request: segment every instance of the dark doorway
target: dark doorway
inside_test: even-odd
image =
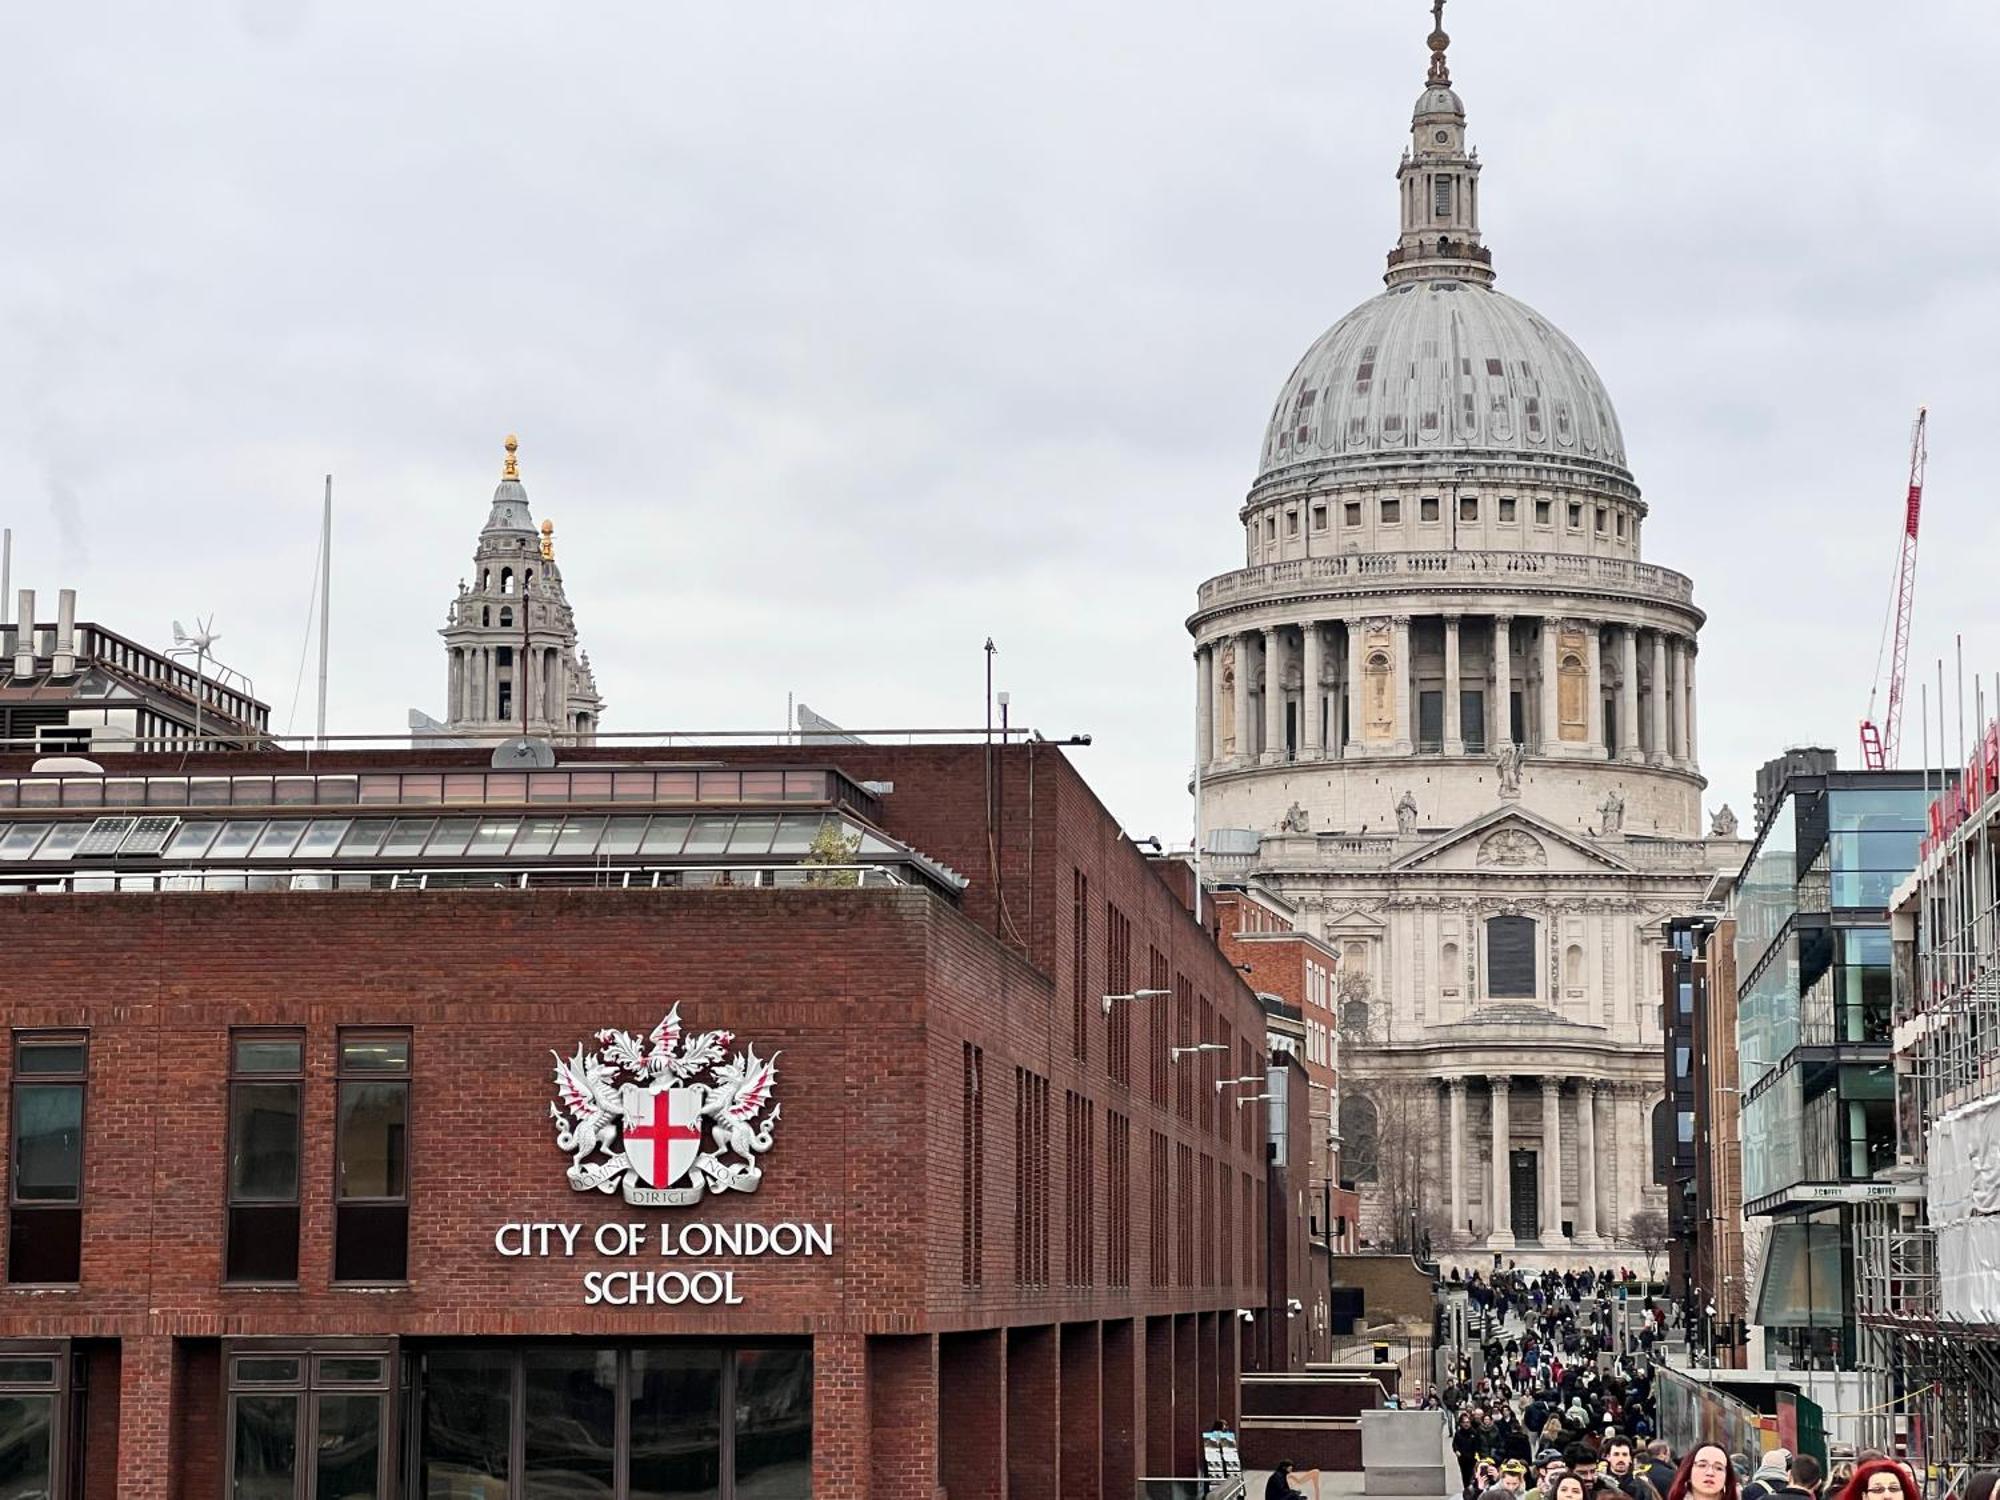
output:
[[[1418,693],[1418,732],[1419,750],[1434,754],[1442,749],[1443,735],[1443,695],[1441,691],[1423,690]]]
[[[1509,1158],[1512,1231],[1519,1241],[1540,1240],[1538,1159],[1535,1151],[1524,1149],[1511,1150]]]
[[[1287,760],[1296,760],[1299,742],[1299,704],[1288,701],[1285,708],[1285,736]]]
[[[1524,704],[1523,695],[1518,691],[1509,691],[1509,718],[1511,741],[1516,744],[1526,744]]]
[[[1485,696],[1483,690],[1461,690],[1461,726],[1465,752],[1469,754],[1481,754],[1486,750],[1485,708]]]

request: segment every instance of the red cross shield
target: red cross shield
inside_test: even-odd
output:
[[[672,1088],[655,1093],[628,1084],[623,1090],[624,1119],[621,1137],[625,1154],[642,1180],[650,1186],[665,1188],[680,1180],[694,1163],[701,1139],[699,1107],[703,1090],[696,1088]]]

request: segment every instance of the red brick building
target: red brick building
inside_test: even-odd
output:
[[[1262,1111],[1220,1106],[1219,1080],[1265,1070],[1263,1019],[1254,996],[1055,748],[1044,744],[567,750],[555,768],[493,769],[485,751],[119,757],[107,774],[33,775],[26,757],[0,761],[0,942],[7,956],[0,1098],[8,1198],[0,1246],[0,1488],[138,1500],[526,1497],[1129,1497],[1140,1474],[1195,1473],[1199,1430],[1232,1412],[1239,1350],[1265,1303],[1266,1147]],[[558,1059],[619,1108],[559,1101]]]

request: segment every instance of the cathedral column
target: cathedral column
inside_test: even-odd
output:
[[[1683,682],[1685,699],[1686,741],[1686,759],[1690,769],[1698,768],[1698,756],[1696,738],[1696,709],[1697,697],[1694,677],[1697,652],[1695,638],[1689,637],[1684,648]]]
[[[1264,734],[1262,759],[1266,762],[1283,761],[1285,748],[1284,731],[1284,696],[1279,628],[1267,626],[1262,633],[1263,644]]]
[[[1559,1245],[1562,1239],[1561,1220],[1562,1194],[1559,1108],[1561,1080],[1545,1074],[1541,1079],[1542,1099],[1542,1132],[1541,1193],[1543,1222],[1540,1238],[1544,1246]]]
[[[1413,751],[1414,737],[1411,709],[1412,695],[1411,619],[1407,614],[1393,617],[1394,753],[1406,756]]]
[[[1323,670],[1323,638],[1321,624],[1309,618],[1303,627],[1301,717],[1299,741],[1301,760],[1316,760],[1322,757],[1321,725],[1323,710],[1323,693],[1321,681]]]
[[[1578,1165],[1577,1212],[1575,1241],[1578,1245],[1594,1247],[1601,1243],[1597,1227],[1597,1152],[1594,1115],[1595,1109],[1596,1083],[1585,1078],[1578,1083],[1578,1128],[1577,1145]]]
[[[1451,1242],[1457,1242],[1467,1231],[1465,1160],[1466,1110],[1466,1080],[1463,1076],[1446,1079],[1449,1107],[1449,1148],[1450,1156],[1449,1199],[1451,1222]]]
[[[1666,634],[1657,630],[1653,634],[1653,667],[1651,688],[1652,710],[1652,727],[1651,762],[1656,765],[1666,765],[1671,757],[1671,752],[1667,689],[1667,657]]]
[[[1204,645],[1197,648],[1194,655],[1196,673],[1197,745],[1197,764],[1204,767],[1210,762],[1213,733],[1212,701],[1213,697],[1213,653],[1209,646]]]
[[[1489,1217],[1488,1249],[1503,1250],[1513,1248],[1516,1242],[1511,1229],[1508,1152],[1510,1143],[1509,1111],[1510,1107],[1510,1079],[1505,1075],[1496,1075],[1491,1079],[1492,1099],[1491,1195],[1492,1201]]]
[[[1448,613],[1444,618],[1444,650],[1445,672],[1443,696],[1443,753],[1448,756],[1463,755],[1465,750],[1462,730],[1461,713],[1460,615]]]
[[[1234,637],[1235,663],[1235,760],[1240,765],[1254,764],[1256,735],[1251,716],[1250,678],[1251,674],[1250,650],[1251,634],[1243,631]]]
[[[1360,617],[1351,617],[1345,621],[1347,641],[1347,676],[1345,697],[1348,721],[1343,753],[1347,757],[1357,756],[1363,753],[1364,720],[1363,685],[1365,677],[1364,656],[1364,633]]]
[[[1553,614],[1542,618],[1540,655],[1541,673],[1539,744],[1543,754],[1557,753],[1560,747],[1560,726],[1559,722],[1557,640],[1559,632],[1559,618]]]
[[[1687,680],[1687,642],[1678,637],[1673,640],[1670,653],[1671,676],[1671,710],[1674,736],[1673,747],[1676,760],[1683,765],[1692,764],[1688,749]]]
[[[1495,703],[1488,708],[1487,744],[1489,749],[1512,742],[1511,616],[1499,615],[1493,619],[1492,652]]]
[[[1603,676],[1601,627],[1593,621],[1588,623],[1586,638],[1586,744],[1592,754],[1603,754],[1606,742],[1603,706]]]
[[[1620,759],[1628,761],[1643,761],[1644,756],[1639,733],[1637,627],[1628,625],[1621,628],[1622,672],[1619,718]]]

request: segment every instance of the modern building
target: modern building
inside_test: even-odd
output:
[[[0,1468],[13,1492],[143,1500],[395,1496],[1016,1497],[1132,1495],[1142,1474],[1196,1474],[1199,1432],[1233,1410],[1243,1347],[1285,1351],[1267,1299],[1265,1226],[1297,1223],[1270,1203],[1271,1130],[1260,1108],[1222,1106],[1218,1080],[1266,1072],[1265,1014],[1247,986],[1054,745],[554,747],[555,764],[525,770],[480,748],[125,756],[114,775],[0,759],[0,935],[10,974],[0,1073],[7,1211],[0,1223]]]
[[[1482,175],[1438,30],[1397,178],[1398,235],[1383,290],[1318,337],[1282,385],[1242,509],[1244,566],[1203,582],[1188,627],[1195,640],[1197,748],[1205,861],[1218,878],[1274,894],[1313,938],[1339,953],[1343,1138],[1381,1142],[1378,1161],[1419,1155],[1416,1204],[1360,1166],[1363,1234],[1383,1243],[1413,1211],[1434,1242],[1468,1265],[1500,1252],[1533,1266],[1631,1256],[1628,1215],[1665,1204],[1651,1145],[1662,1097],[1657,989],[1662,921],[1697,904],[1714,873],[1741,863],[1730,817],[1704,837],[1694,663],[1702,616],[1689,578],[1643,559],[1646,508],[1609,395],[1587,358],[1547,317],[1500,291],[1480,227]]]
[[[1990,1463],[2000,1451],[2000,1218],[1993,1211],[2000,1198],[2000,921],[1994,818],[2000,815],[2000,727],[1988,724],[1956,786],[1945,791],[1934,776],[1928,833],[1916,868],[1891,897],[1893,1008],[1892,1058],[1897,1098],[1897,1165],[1883,1176],[1894,1195],[1862,1206],[1856,1261],[1857,1303],[1862,1326],[1862,1363],[1882,1382],[1874,1444],[1899,1444],[1924,1461]]]
[[[1737,1039],[1741,1088],[1742,1194],[1745,1213],[1766,1223],[1761,1252],[1747,1272],[1753,1286],[1749,1317],[1764,1330],[1764,1363],[1774,1368],[1853,1370],[1857,1355],[1853,1249],[1857,1205],[1893,1190],[1877,1176],[1896,1164],[1895,1090],[1891,1073],[1891,961],[1888,908],[1892,893],[1915,866],[1931,793],[1921,770],[1839,771],[1826,751],[1807,763],[1783,766],[1740,878],[1736,903]]]
[[[1746,1364],[1747,1306],[1741,1178],[1741,1090],[1738,1081],[1734,917],[1723,915],[1728,881],[1719,880],[1706,909],[1665,923],[1663,1007],[1664,1058],[1673,1132],[1655,1145],[1667,1158],[1668,1289],[1682,1302],[1691,1359],[1708,1365],[1741,1368]]]
[[[102,754],[203,744],[210,748],[240,748],[267,742],[269,710],[237,674],[212,666],[205,653],[186,648],[171,655],[156,652],[100,624],[76,621],[76,591],[63,589],[54,623],[0,623],[0,751],[35,751],[47,754]],[[21,589],[13,620],[35,622],[36,591]]]
[[[446,719],[441,723],[413,710],[410,724],[419,737],[441,736],[458,743],[488,743],[514,736],[533,736],[570,744],[592,744],[604,710],[587,654],[579,648],[577,629],[555,556],[553,523],[545,518],[537,531],[519,471],[516,437],[506,437],[502,477],[477,540],[470,582],[462,578],[443,627],[447,672]]]
[[[1314,1128],[1303,1169],[1309,1185],[1309,1235],[1333,1254],[1352,1252],[1358,1245],[1358,1198],[1348,1181],[1337,1124],[1340,1095],[1336,989],[1339,955],[1333,948],[1296,926],[1296,915],[1269,892],[1243,887],[1220,887],[1210,893],[1218,941],[1224,953],[1266,1004],[1273,1055],[1282,1050],[1297,1058]]]

